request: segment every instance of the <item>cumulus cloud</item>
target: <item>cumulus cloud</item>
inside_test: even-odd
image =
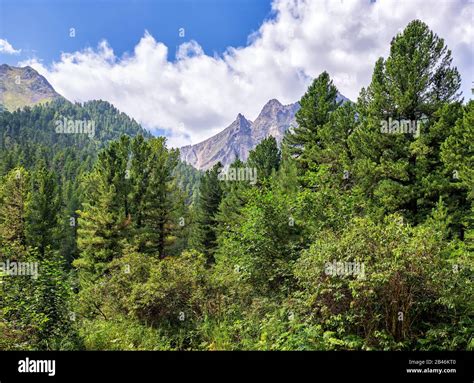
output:
[[[174,61],[167,60],[168,48],[146,31],[132,53],[118,58],[105,39],[95,49],[89,48],[76,52],[62,54],[60,60],[47,67],[37,60],[22,62],[35,68],[49,80],[59,93],[71,100],[82,101],[100,98],[109,101],[151,130],[165,130],[171,146],[180,146],[201,141],[224,129],[240,111],[250,119],[254,119],[264,104],[271,98],[276,98],[285,104],[295,102],[302,96],[311,80],[326,69],[343,95],[355,100],[361,88],[370,82],[373,66],[378,57],[388,55],[390,40],[413,19],[420,19],[427,23],[434,32],[445,39],[453,54],[454,62],[462,74],[464,96],[469,98],[472,75],[474,50],[472,44],[474,36],[472,3],[467,0],[386,0],[380,1],[358,0],[273,0],[273,17],[263,22],[258,31],[250,36],[246,46],[238,48],[229,47],[223,55],[206,55],[197,41],[187,41],[179,47]]]
[[[21,53],[21,49],[18,50],[13,48],[13,46],[5,39],[0,39],[0,53],[9,54],[17,54]]]

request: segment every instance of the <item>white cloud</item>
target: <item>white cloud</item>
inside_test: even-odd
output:
[[[21,49],[18,50],[13,48],[13,46],[5,39],[0,39],[0,53],[7,54],[17,54],[21,53]]]
[[[47,68],[36,60],[21,63],[31,65],[47,78],[59,93],[71,100],[82,101],[101,98],[109,101],[150,129],[166,129],[171,145],[179,146],[200,141],[224,129],[240,111],[250,119],[254,119],[264,104],[271,98],[276,98],[285,103],[295,102],[301,97],[312,78],[327,70],[342,94],[355,100],[361,87],[369,83],[374,63],[379,56],[387,56],[392,37],[414,19],[421,19],[443,38],[453,52],[454,62],[462,74],[464,95],[469,97],[472,78],[474,29],[472,21],[473,4],[465,0],[385,0],[372,3],[368,0],[275,0],[272,5],[275,17],[263,23],[258,32],[250,36],[248,45],[240,48],[230,48],[221,56],[207,56],[196,41],[189,41],[179,47],[176,61],[167,61],[168,48],[146,32],[131,54],[118,58],[105,40],[95,49],[88,48],[83,51],[63,54],[60,60]]]

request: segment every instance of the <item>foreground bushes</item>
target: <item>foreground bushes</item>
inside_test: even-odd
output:
[[[382,224],[366,219],[355,219],[341,232],[325,230],[295,263],[292,272],[296,285],[288,294],[266,297],[253,288],[251,278],[243,279],[236,270],[222,266],[207,267],[204,255],[187,251],[181,256],[161,260],[133,253],[113,261],[110,266],[110,273],[100,284],[103,316],[84,320],[80,329],[86,349],[175,350],[191,349],[212,350],[335,350],[343,349],[394,350],[411,349],[428,350],[447,349],[451,350],[472,348],[472,305],[473,287],[471,279],[473,264],[466,250],[456,242],[446,242],[442,220],[432,218],[424,225],[412,227],[397,215],[391,215]],[[336,262],[358,263],[365,266],[333,273],[327,265]],[[260,288],[263,281],[257,281]]]
[[[388,216],[384,224],[376,224],[367,219],[356,219],[348,229],[341,233],[325,232],[297,262],[294,271],[302,290],[296,294],[305,309],[301,311],[309,323],[319,323],[326,329],[333,332],[336,339],[340,339],[344,349],[346,337],[363,339],[361,346],[366,349],[403,349],[424,348],[428,344],[433,348],[466,349],[471,337],[466,330],[472,329],[472,307],[473,285],[469,278],[472,272],[473,262],[463,251],[455,258],[449,258],[450,249],[444,239],[442,229],[433,224],[412,227],[404,223],[400,216]],[[346,263],[359,262],[365,272],[342,275],[327,274],[327,264],[334,261]],[[424,340],[426,336],[430,338],[429,342]],[[456,333],[463,336],[452,337]],[[442,332],[442,328],[451,330]],[[446,342],[450,336],[452,342]]]

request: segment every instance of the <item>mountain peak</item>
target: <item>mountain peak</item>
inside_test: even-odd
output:
[[[274,98],[274,99],[269,100],[264,107],[267,106],[283,106],[280,101]]]
[[[243,114],[239,113],[238,114],[236,118],[236,121],[239,122],[248,122],[248,121]]]
[[[262,109],[261,113],[267,114],[265,113],[271,113],[272,111],[276,111],[281,109],[284,106],[276,99],[271,99],[266,103]]]
[[[251,122],[245,118],[245,117],[243,114],[239,113],[236,118],[235,121],[235,123],[239,126],[244,128],[248,128],[251,126]]]

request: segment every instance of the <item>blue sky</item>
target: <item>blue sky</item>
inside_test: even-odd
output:
[[[153,0],[94,0],[0,0],[0,62],[20,66],[30,65],[45,77],[57,91],[71,101],[107,100],[156,134],[165,134],[171,146],[180,146],[199,142],[221,131],[241,113],[250,120],[254,120],[266,102],[274,98],[285,104],[299,101],[311,81],[323,71],[327,71],[342,94],[355,101],[361,89],[369,84],[376,59],[389,55],[390,40],[414,19],[420,19],[442,38],[452,51],[453,63],[461,72],[464,99],[472,98],[471,88],[474,77],[474,25],[473,0]],[[70,28],[75,28],[75,38],[70,38]],[[184,28],[184,36],[180,36],[180,28]]]
[[[107,40],[119,56],[126,52],[130,52],[143,35],[145,28],[156,38],[170,47],[169,58],[174,60],[174,54],[177,46],[187,40],[197,40],[206,54],[223,53],[228,46],[236,47],[246,45],[248,36],[259,28],[264,19],[271,14],[271,0],[126,0],[62,0],[0,0],[0,37],[5,38],[13,47],[22,47],[21,55],[15,56],[0,53],[1,62],[15,64],[21,59],[36,57],[41,58],[46,64],[59,59],[61,52],[76,51],[88,46],[94,47],[103,39]],[[75,28],[75,39],[69,36],[70,28]],[[184,37],[180,36],[180,28],[184,28]]]

